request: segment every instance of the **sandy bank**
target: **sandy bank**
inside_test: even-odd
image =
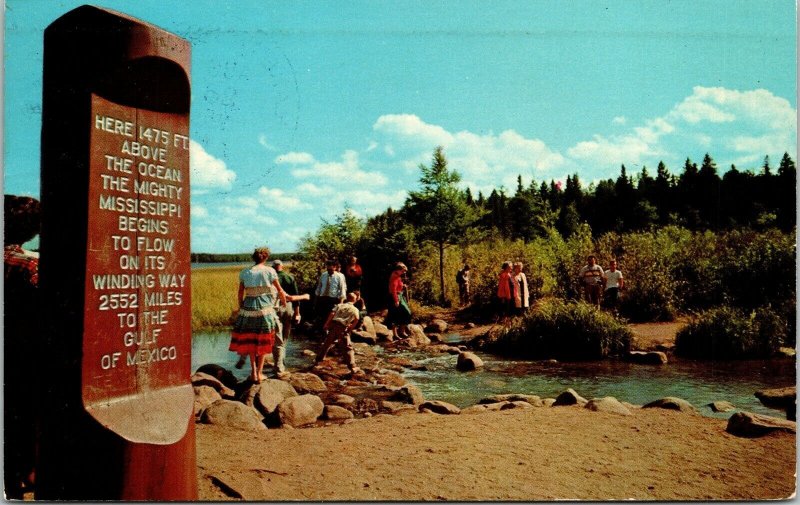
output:
[[[633,499],[642,500],[758,500],[787,498],[795,492],[795,435],[778,432],[759,439],[738,438],[725,432],[726,421],[659,409],[635,409],[631,416],[594,412],[578,407],[552,407],[444,416],[434,414],[382,415],[341,425],[306,429],[277,429],[258,433],[232,430],[210,425],[197,425],[198,484],[201,500],[308,500],[552,500],[556,499],[611,500]]]

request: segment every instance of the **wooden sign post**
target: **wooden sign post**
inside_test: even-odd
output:
[[[41,378],[43,409],[35,498],[47,500],[192,500],[197,498],[191,360],[189,157],[190,43],[149,24],[106,10],[85,5],[62,16],[45,30],[42,147],[42,223],[40,274],[46,328],[42,350],[45,375]]]

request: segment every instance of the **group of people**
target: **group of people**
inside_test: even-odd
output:
[[[499,301],[499,315],[502,317],[508,317],[514,315],[522,315],[528,310],[530,298],[528,284],[526,275],[522,271],[524,266],[522,262],[513,262],[507,261],[502,264],[498,280],[497,297]]]
[[[605,271],[597,262],[595,255],[589,255],[587,258],[587,264],[579,270],[578,280],[583,289],[585,301],[600,308],[601,300],[612,310],[616,311],[619,298],[619,293],[624,287],[624,280],[622,272],[617,269],[617,261],[613,258],[609,263],[609,268]]]
[[[279,379],[288,376],[285,364],[286,344],[290,336],[292,326],[300,323],[301,317],[299,302],[311,298],[310,294],[300,294],[294,279],[284,268],[281,260],[272,261],[272,266],[266,265],[270,252],[268,247],[258,247],[252,254],[254,265],[242,270],[239,275],[238,306],[229,349],[241,355],[236,368],[241,368],[249,356],[251,365],[250,379],[257,384],[266,379],[263,370],[268,354],[272,353],[275,373]],[[323,342],[317,354],[316,364],[322,362],[331,348],[338,343],[350,372],[359,373],[349,333],[359,326],[366,314],[366,306],[360,292],[363,271],[355,256],[351,256],[343,274],[339,261],[331,259],[326,262],[326,269],[319,277],[314,292],[315,329],[322,334]],[[408,324],[412,321],[406,295],[406,275],[409,269],[400,261],[393,266],[388,285],[388,314],[385,322],[397,339],[409,336]]]

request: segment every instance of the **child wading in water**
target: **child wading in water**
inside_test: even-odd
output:
[[[323,361],[328,351],[336,342],[347,357],[347,365],[352,373],[357,373],[361,371],[355,364],[355,353],[350,338],[350,333],[358,324],[360,320],[360,311],[354,304],[358,298],[357,292],[351,292],[347,294],[346,302],[336,305],[329,315],[323,326],[323,331],[328,332],[315,361],[315,366]]]

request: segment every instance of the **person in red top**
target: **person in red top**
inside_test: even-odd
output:
[[[362,267],[358,264],[356,256],[350,256],[344,272],[346,280],[348,293],[356,291],[360,292],[363,273],[362,271]]]
[[[35,198],[5,194],[4,201],[5,235],[4,246],[4,441],[4,475],[6,499],[21,500],[33,485],[38,418],[36,400],[40,398],[40,386],[37,381],[38,374],[31,374],[30,363],[35,361],[39,348],[40,331],[37,324],[43,316],[38,287],[38,254],[24,249],[22,245],[35,237],[40,230],[40,204]]]
[[[503,262],[502,269],[498,279],[497,297],[499,301],[499,316],[504,317],[509,316],[512,312],[517,289],[517,284],[514,280],[512,274],[512,262]]]
[[[388,311],[386,323],[389,328],[392,328],[395,338],[404,338],[409,336],[408,325],[411,321],[411,312],[404,295],[405,284],[404,282],[405,276],[408,270],[407,266],[401,262],[397,262],[394,266],[389,280],[388,289]]]

